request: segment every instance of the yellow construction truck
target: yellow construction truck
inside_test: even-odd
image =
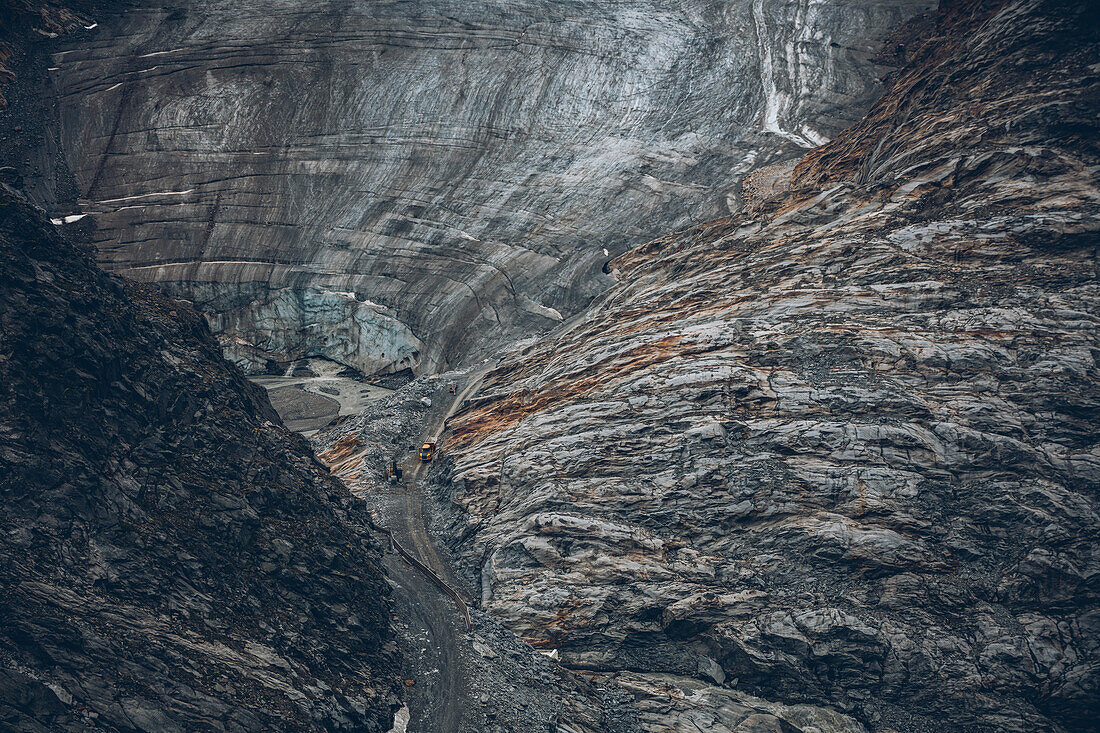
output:
[[[423,462],[427,462],[431,460],[434,454],[435,444],[434,446],[434,441],[427,441],[421,447],[419,453],[419,459]]]

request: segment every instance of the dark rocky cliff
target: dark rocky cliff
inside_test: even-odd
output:
[[[101,272],[34,209],[5,189],[0,191],[0,563],[0,729],[46,731],[99,729],[117,731],[388,729],[395,706],[397,675],[377,546],[363,531],[363,507],[317,463],[304,441],[281,426],[262,392],[224,360],[203,319],[184,305]]]
[[[612,262],[618,281],[583,318],[550,340],[525,345],[489,375],[478,402],[455,417],[441,452],[455,461],[443,495],[456,509],[452,535],[487,608],[535,645],[559,649],[566,665],[613,675],[632,695],[649,731],[704,721],[718,730],[736,730],[745,692],[784,702],[834,706],[879,731],[1096,731],[1100,701],[1100,442],[1100,307],[1097,266],[1100,237],[1100,45],[1095,3],[1023,0],[980,2],[947,1],[923,38],[904,39],[907,65],[866,119],[774,180],[749,212],[655,241]]]

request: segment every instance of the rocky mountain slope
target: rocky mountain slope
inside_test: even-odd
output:
[[[0,566],[0,728],[17,731],[388,730],[397,706],[397,667],[377,544],[363,531],[364,509],[314,458],[304,440],[280,426],[262,391],[224,360],[201,316],[147,288],[106,275],[11,190],[0,186]]]
[[[1098,283],[1100,57],[1095,4],[1049,0],[946,0],[924,37],[903,40],[907,64],[864,120],[765,185],[766,193],[746,212],[654,241],[611,262],[617,283],[580,319],[548,339],[518,347],[486,379],[481,398],[451,420],[439,490],[453,510],[451,539],[487,609],[538,647],[559,649],[565,665],[613,676],[635,696],[647,730],[741,730],[731,702],[747,692],[775,701],[833,707],[874,731],[1095,731],[1100,698],[1099,544],[1100,294]],[[806,730],[851,730],[818,716]]]
[[[858,118],[877,94],[876,42],[903,19],[931,7],[931,0],[718,0],[599,2],[580,0],[305,2],[262,3],[240,0],[193,3],[173,0],[88,15],[96,26],[57,46],[48,70],[57,94],[63,150],[79,185],[78,211],[57,211],[58,216],[92,213],[103,266],[195,301],[234,358],[252,370],[304,356],[321,356],[370,372],[401,369],[438,370],[492,344],[554,326],[610,284],[601,267],[613,255],[676,228],[726,215],[739,207],[738,184],[745,172],[822,142]]]

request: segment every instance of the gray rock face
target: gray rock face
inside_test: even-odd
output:
[[[228,355],[251,369],[308,356],[324,356],[367,372],[442,368],[491,343],[552,326],[610,284],[601,270],[608,257],[670,230],[738,209],[738,182],[747,171],[828,139],[856,119],[876,95],[875,41],[900,21],[932,4],[929,0],[791,0],[471,3],[463,1],[309,2],[262,3],[221,0],[200,5],[175,1],[97,18],[94,39],[60,47],[51,66],[60,97],[64,146],[81,189],[81,211],[94,213],[103,266],[193,300],[220,334]]]
[[[454,464],[440,488],[454,509],[453,541],[488,610],[537,646],[559,649],[565,665],[619,675],[652,731],[675,721],[710,721],[708,730],[741,730],[746,707],[728,692],[746,691],[775,701],[835,706],[874,730],[1062,731],[1095,729],[1100,668],[1098,446],[1100,307],[1096,260],[1100,228],[1097,44],[1082,4],[1020,2],[945,4],[926,43],[910,43],[910,63],[863,122],[802,160],[781,194],[740,215],[655,241],[612,262],[617,282],[578,323],[515,351],[488,378],[479,400],[454,418],[439,452]]]

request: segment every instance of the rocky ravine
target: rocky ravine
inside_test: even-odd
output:
[[[865,120],[802,160],[780,194],[740,215],[657,240],[612,262],[617,283],[574,326],[513,352],[488,378],[476,403],[454,417],[441,454],[454,462],[439,487],[453,507],[452,540],[488,610],[538,647],[560,649],[565,665],[612,674],[634,695],[647,730],[734,730],[746,717],[734,704],[746,691],[772,700],[834,707],[875,731],[1095,731],[1100,644],[1098,523],[1100,290],[1096,280],[1100,201],[1097,113],[1100,91],[1096,9],[1081,1],[946,2],[925,40],[907,42],[908,64]],[[817,715],[793,726],[846,729]]]
[[[554,326],[610,284],[601,267],[613,255],[678,227],[723,216],[738,208],[737,185],[745,172],[824,141],[859,117],[879,91],[872,55],[879,39],[902,20],[931,6],[931,0],[705,0],[598,3],[575,0],[325,2],[222,0],[200,4],[171,0],[160,4],[118,3],[86,18],[94,27],[57,46],[48,70],[57,93],[63,150],[78,183],[77,211],[56,209],[56,217],[94,214],[101,263],[110,270],[160,285],[193,301],[207,315],[231,357],[255,372],[299,357],[322,356],[369,373],[398,369],[441,370],[490,344]]]
[[[104,274],[9,188],[0,187],[0,573],[0,728],[13,731],[388,730],[398,702],[398,668],[377,544],[362,529],[368,520],[362,505],[317,462],[303,439],[281,427],[263,392],[225,361],[201,316],[151,290]]]

